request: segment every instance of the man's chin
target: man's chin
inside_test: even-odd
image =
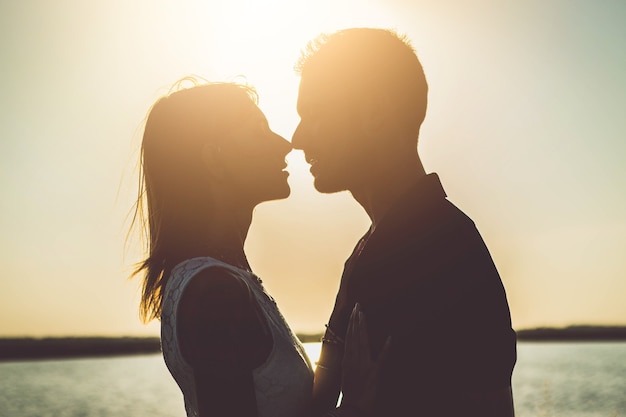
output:
[[[334,182],[326,181],[316,178],[314,180],[314,187],[318,192],[326,194],[330,194],[340,192],[347,189]]]
[[[281,200],[288,198],[290,196],[291,192],[290,188],[286,188],[288,189],[283,191],[279,193],[275,193],[271,195],[265,196],[266,197],[262,199],[256,204],[260,204],[266,202]]]

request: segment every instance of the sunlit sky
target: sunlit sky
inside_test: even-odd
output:
[[[121,335],[158,335],[158,321],[145,327],[138,319],[139,280],[126,280],[140,254],[134,242],[125,253],[124,241],[136,189],[136,164],[143,120],[150,105],[177,80],[191,73],[219,81],[243,74],[260,92],[260,104],[273,129],[289,139],[298,121],[295,106],[299,79],[291,69],[305,43],[321,32],[356,26],[388,27],[410,36],[422,62],[430,85],[429,108],[418,146],[427,171],[439,173],[450,199],[474,219],[491,251],[507,290],[515,329],[576,324],[626,324],[626,2],[618,1],[533,0],[525,2],[380,0],[358,1],[248,0],[150,0],[42,1],[0,2],[0,284],[0,336]],[[344,260],[368,225],[366,214],[347,194],[319,195],[300,152],[289,155],[291,198],[257,206],[246,248],[253,267],[273,295],[295,332],[320,332],[331,311]]]

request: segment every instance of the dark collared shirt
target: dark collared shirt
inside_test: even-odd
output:
[[[505,291],[490,254],[472,220],[446,199],[446,195],[436,174],[429,174],[420,180],[388,213],[372,233],[365,236],[347,261],[329,326],[338,335],[345,335],[350,314],[355,302],[359,302],[366,316],[372,352],[377,355],[387,337],[391,335],[392,343],[387,365],[384,370],[377,415],[407,415],[426,416],[479,415],[471,410],[471,400],[487,393],[509,388],[516,357],[516,338],[511,326],[510,314]]]

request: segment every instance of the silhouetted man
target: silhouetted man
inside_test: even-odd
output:
[[[357,301],[366,315],[372,354],[378,355],[387,337],[391,334],[391,348],[382,375],[381,387],[375,402],[375,416],[389,416],[504,417],[513,415],[511,377],[516,358],[516,341],[504,288],[487,248],[473,222],[448,200],[436,173],[426,174],[417,152],[418,132],[425,116],[428,88],[421,65],[408,41],[392,32],[380,29],[349,29],[316,39],[309,44],[297,66],[301,80],[297,107],[301,120],[293,138],[294,148],[303,149],[318,191],[328,193],[348,190],[369,215],[371,226],[346,263],[335,305],[323,341],[322,352],[315,377],[314,403],[317,410],[330,410],[336,403],[340,389],[343,340],[352,308]]]

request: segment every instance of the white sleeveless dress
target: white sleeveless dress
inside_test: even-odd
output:
[[[294,417],[305,416],[309,407],[313,381],[313,370],[302,345],[290,330],[272,297],[267,294],[256,276],[249,272],[209,257],[201,257],[183,261],[174,268],[164,290],[161,319],[161,344],[165,363],[183,393],[187,417],[195,417],[199,415],[192,367],[183,359],[177,336],[177,312],[179,303],[185,287],[199,271],[215,266],[219,266],[229,269],[238,277],[246,282],[260,307],[263,311],[273,339],[273,347],[265,363],[253,370],[253,375],[258,413],[259,417]]]

